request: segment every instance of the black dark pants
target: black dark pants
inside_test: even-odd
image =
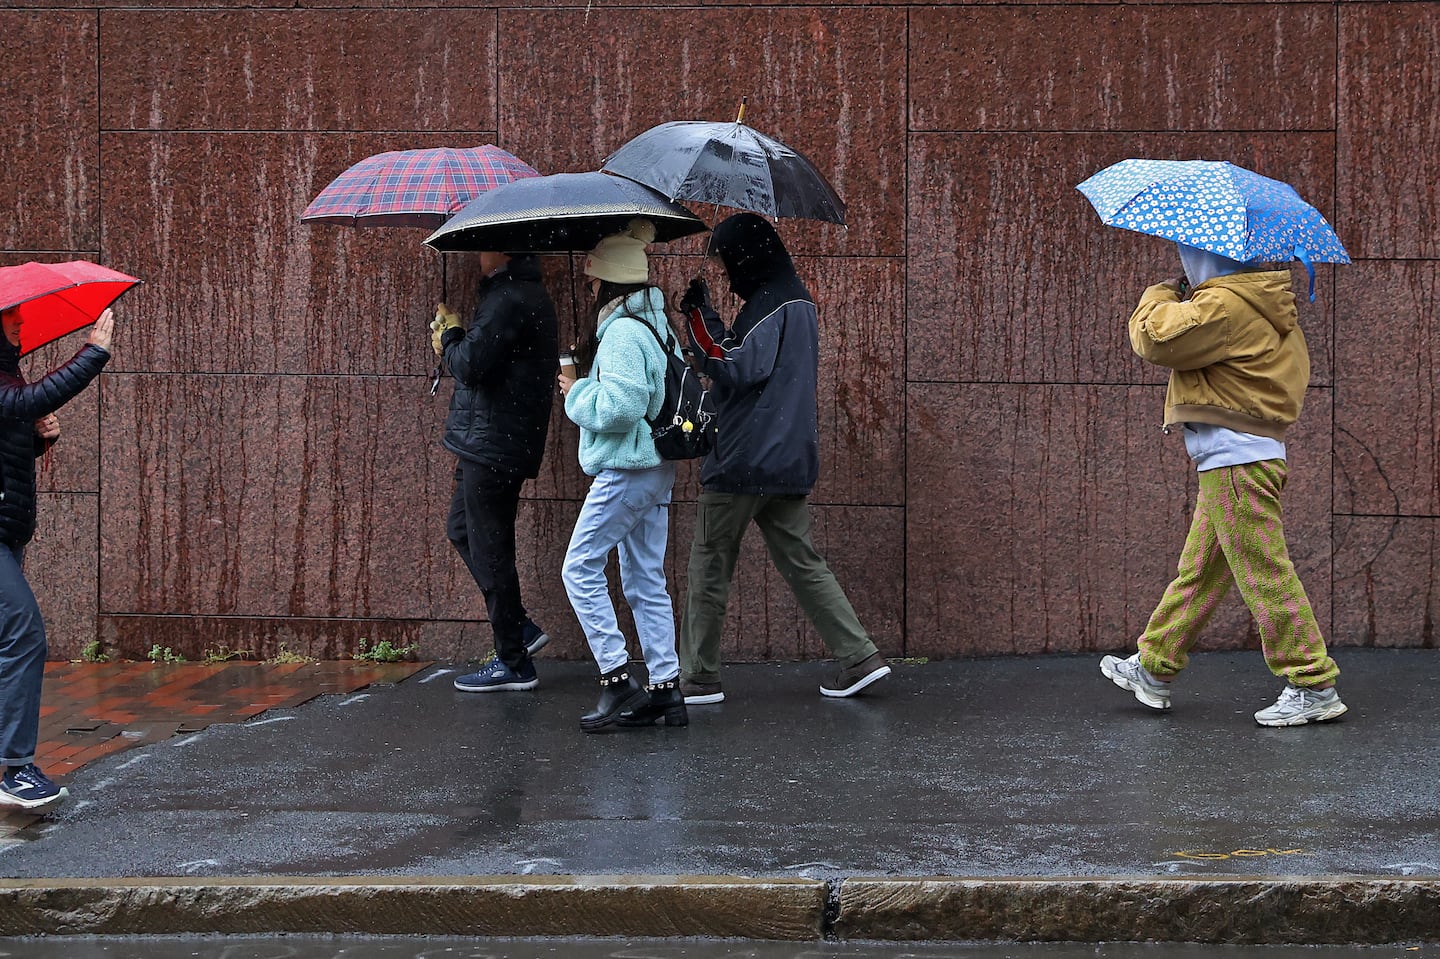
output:
[[[449,539],[461,556],[484,596],[494,636],[494,645],[498,658],[513,670],[521,667],[528,659],[522,629],[529,618],[522,602],[516,563],[515,525],[523,477],[501,472],[460,459],[455,472],[455,487],[447,531]]]

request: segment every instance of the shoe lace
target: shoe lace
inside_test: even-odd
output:
[[[54,784],[32,763],[15,771],[12,775],[15,780],[30,786],[42,788],[52,788]]]
[[[1295,706],[1302,707],[1305,705],[1306,691],[1298,687],[1288,686],[1282,691],[1277,705],[1281,707]]]

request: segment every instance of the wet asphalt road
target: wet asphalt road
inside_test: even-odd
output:
[[[101,760],[72,777],[72,801],[54,820],[35,822],[0,842],[0,876],[13,877],[581,874],[719,874],[829,878],[896,875],[1025,876],[1440,875],[1440,697],[1433,695],[1440,652],[1341,649],[1341,691],[1352,712],[1339,723],[1295,729],[1259,729],[1250,716],[1280,689],[1255,652],[1197,655],[1166,714],[1152,713],[1098,675],[1098,656],[1019,658],[902,665],[863,699],[826,701],[817,692],[828,664],[727,666],[728,703],[691,709],[691,726],[586,735],[576,725],[597,694],[591,667],[542,661],[539,692],[480,695],[456,693],[443,666],[402,683],[308,704]]]
[[[221,938],[71,939],[0,939],[0,959],[309,959],[1428,959],[1436,954],[1435,947],[1349,947],[1205,946],[1182,944],[992,944],[859,943],[831,944],[736,941],[498,940],[424,938],[345,938],[289,936],[257,939]]]

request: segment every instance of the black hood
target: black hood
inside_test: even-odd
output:
[[[720,258],[728,274],[731,291],[743,299],[748,299],[762,286],[777,279],[796,275],[793,261],[775,229],[767,220],[753,213],[740,213],[727,218],[713,229],[709,251]]]
[[[539,262],[535,254],[528,252],[516,252],[510,254],[510,259],[506,270],[518,279],[532,279],[537,280],[541,279],[541,270]]]

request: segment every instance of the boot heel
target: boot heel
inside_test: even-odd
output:
[[[666,709],[664,713],[664,722],[666,726],[677,727],[688,726],[688,713],[683,703],[679,706]]]

